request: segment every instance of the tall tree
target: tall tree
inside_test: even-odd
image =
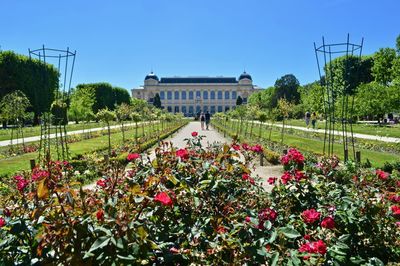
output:
[[[373,55],[374,63],[372,69],[372,74],[374,77],[376,82],[381,83],[379,84],[387,85],[392,81],[393,77],[393,68],[392,68],[394,61],[396,57],[396,53],[395,49],[389,48],[381,48],[380,50]]]
[[[299,82],[296,77],[292,74],[288,74],[283,76],[275,82],[275,88],[274,93],[272,97],[272,107],[274,107],[278,106],[278,100],[284,98],[288,101],[291,102],[295,103],[299,103],[300,99],[300,95],[298,91],[299,86]]]
[[[11,51],[0,52],[0,99],[5,95],[11,92],[18,90],[22,91],[28,98],[31,104],[30,108],[27,110],[34,112],[34,121],[37,125],[39,116],[44,112],[48,112],[55,97],[55,92],[58,88],[59,78],[59,73],[53,65],[43,63],[35,59],[31,59],[27,56],[19,55]]]
[[[320,82],[312,82],[314,83],[307,84],[298,88],[301,96],[301,102],[304,106],[305,110],[307,110],[311,112],[313,111],[321,113],[324,111],[324,87],[320,86]]]
[[[161,109],[161,101],[159,93],[156,93],[155,97],[154,98],[153,105],[157,108]]]
[[[92,108],[95,101],[95,95],[94,88],[89,86],[83,87],[77,89],[72,92],[71,96],[69,112],[69,118],[75,121],[78,125],[79,121],[89,121],[88,117],[93,117],[93,112]]]
[[[396,46],[397,52],[400,56],[400,35],[398,35],[398,37],[396,39]]]

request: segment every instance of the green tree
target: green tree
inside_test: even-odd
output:
[[[121,124],[121,128],[122,138],[123,142],[125,142],[125,134],[124,121],[126,121],[129,117],[132,111],[132,107],[129,104],[123,103],[119,105],[118,105],[115,110],[116,117],[120,124]]]
[[[278,100],[278,108],[279,112],[283,119],[282,122],[281,139],[282,144],[283,142],[285,130],[285,120],[288,119],[289,116],[292,111],[294,104],[291,103],[284,98],[282,98]]]
[[[379,124],[385,113],[389,113],[394,111],[395,107],[393,97],[397,93],[392,94],[388,86],[383,85],[377,82],[370,82],[372,83],[364,84],[360,85],[355,100],[355,107],[356,111],[359,116],[370,116],[377,117]]]
[[[376,82],[381,83],[379,84],[387,85],[392,81],[393,77],[393,64],[396,57],[396,53],[395,49],[389,48],[381,48],[380,50],[373,55],[374,63],[372,69],[372,74],[374,77]]]
[[[101,121],[105,123],[107,125],[108,135],[108,154],[111,155],[111,133],[110,124],[116,117],[114,112],[109,110],[107,108],[99,110],[96,114],[96,118]]]
[[[71,93],[70,107],[68,113],[70,119],[75,121],[77,125],[81,121],[88,121],[90,117],[93,117],[93,105],[95,101],[95,93],[93,88],[89,86],[85,86],[87,87],[82,87],[75,90]]]
[[[30,101],[31,105],[28,110],[34,112],[34,123],[38,124],[38,119],[41,114],[50,110],[50,107],[55,97],[55,93],[58,88],[59,80],[59,73],[53,65],[43,63],[35,59],[31,59],[27,56],[19,55],[11,51],[0,52],[0,100],[7,94],[17,90],[22,91]]]
[[[243,101],[242,97],[240,96],[238,96],[236,100],[236,106],[238,106],[242,105]]]
[[[156,93],[155,97],[154,98],[153,105],[157,108],[161,109],[161,101],[159,93]]]
[[[357,86],[363,83],[370,83],[373,79],[371,70],[373,63],[372,57],[368,56],[361,58],[357,56],[343,56],[333,59],[330,64],[325,67],[326,76],[323,81],[329,82],[332,86],[335,92],[335,96],[339,96],[343,94],[352,95],[356,92]]]
[[[281,78],[276,81],[274,86],[275,88],[274,93],[272,97],[271,107],[275,107],[279,105],[278,104],[279,99],[284,98],[288,101],[290,102],[297,103],[300,101],[300,95],[298,91],[299,86],[299,82],[296,77],[292,74],[288,74],[281,77]]]
[[[400,35],[398,35],[398,37],[396,39],[396,46],[397,52],[400,56]]]
[[[324,109],[324,90],[325,88],[320,85],[319,82],[312,82],[314,83],[307,84],[303,86],[299,87],[301,102],[303,105],[303,109],[307,110],[311,112],[313,111],[321,113],[323,113]]]
[[[19,130],[22,134],[22,143],[24,147],[24,137],[22,128],[23,126],[24,120],[26,116],[26,111],[30,104],[29,100],[23,92],[16,90],[4,96],[0,103],[0,118],[6,121],[10,121],[18,126]],[[11,144],[13,141],[13,132],[14,128],[13,126],[11,136]]]

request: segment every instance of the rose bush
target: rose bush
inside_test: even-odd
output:
[[[26,172],[14,178],[15,192],[0,203],[0,261],[6,264],[89,264],[104,265],[189,264],[214,265],[231,264],[304,265],[377,265],[400,259],[399,206],[399,177],[397,173],[387,174],[371,169],[360,169],[350,164],[341,166],[336,159],[308,160],[296,150],[291,150],[288,157],[281,158],[286,172],[280,179],[270,178],[268,182],[275,185],[271,193],[266,193],[260,185],[258,178],[252,174],[250,161],[264,148],[247,144],[215,145],[205,148],[201,146],[202,136],[194,134],[187,141],[187,147],[177,150],[169,143],[162,143],[156,150],[156,157],[152,161],[144,154],[140,156],[126,154],[124,160],[111,160],[100,167],[95,190],[83,190],[75,180],[75,169],[68,162],[51,162],[30,172]]]

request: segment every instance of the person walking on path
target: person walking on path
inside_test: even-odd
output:
[[[305,115],[305,120],[307,128],[309,128],[310,118],[311,118],[311,114],[307,111]]]
[[[207,111],[205,115],[205,118],[206,130],[209,130],[210,119],[211,117],[210,113]]]
[[[313,112],[311,116],[311,121],[313,129],[315,129],[316,124],[317,116],[315,112]]]
[[[203,112],[200,114],[201,129],[204,130],[205,118],[205,116]]]

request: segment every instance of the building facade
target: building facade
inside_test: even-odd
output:
[[[161,100],[162,108],[174,113],[182,113],[186,116],[193,116],[201,112],[209,111],[210,113],[223,112],[235,108],[237,99],[240,95],[245,105],[249,96],[253,93],[260,90],[257,86],[253,85],[251,76],[245,72],[240,75],[238,79],[234,77],[163,77],[160,79],[152,72],[145,77],[143,86],[138,88],[132,89],[132,97],[143,99],[152,104],[157,93],[159,94]]]

